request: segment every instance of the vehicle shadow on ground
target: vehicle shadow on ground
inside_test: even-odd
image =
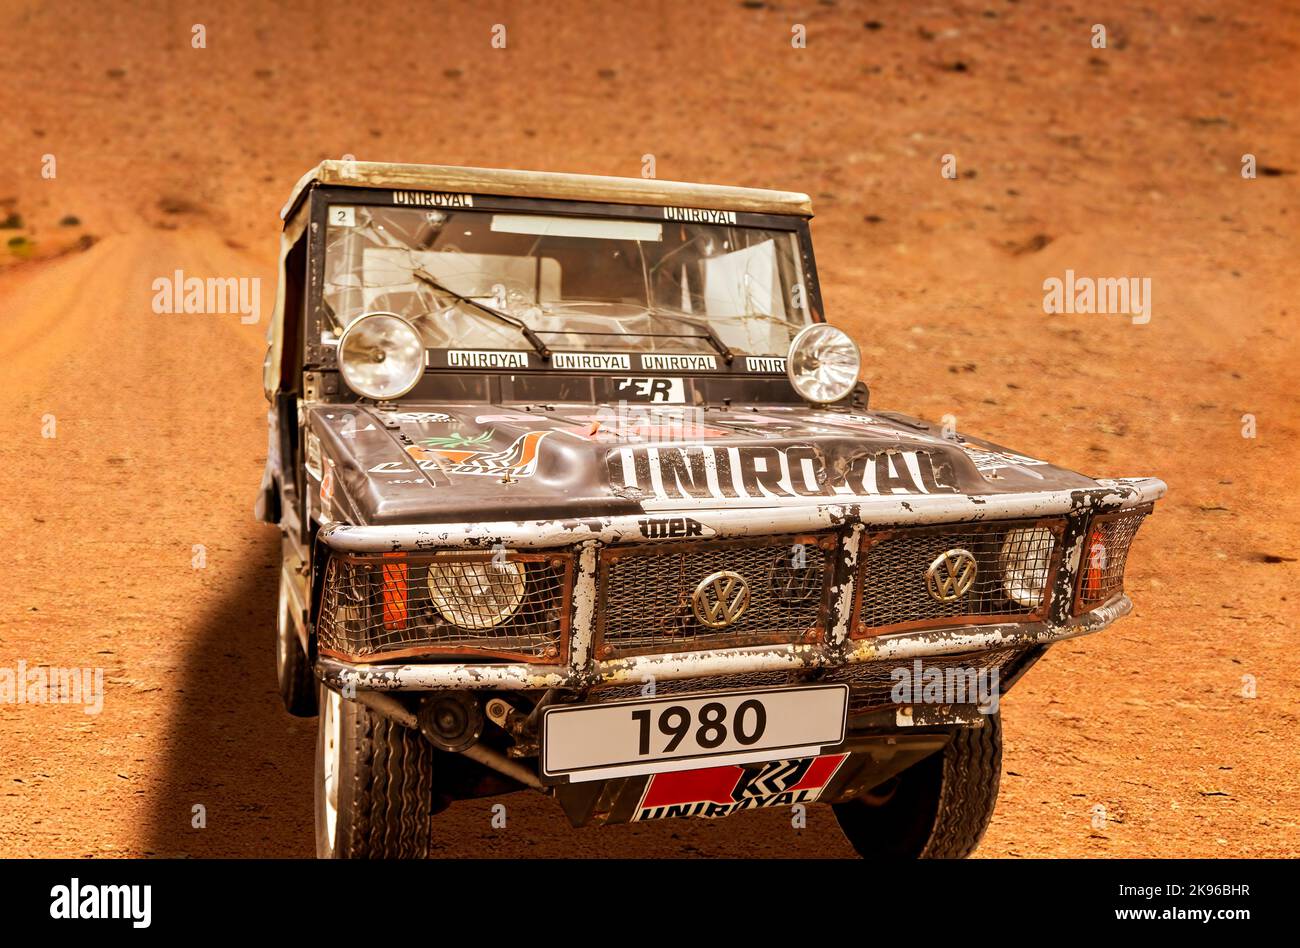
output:
[[[186,637],[191,649],[175,679],[172,715],[163,737],[148,845],[149,854],[163,857],[186,856],[312,856],[312,778],[315,720],[290,717],[283,709],[276,686],[274,660],[274,626],[277,595],[278,538],[273,530],[267,530],[234,568],[239,573],[194,635]]]

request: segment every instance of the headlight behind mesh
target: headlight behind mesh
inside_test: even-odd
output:
[[[526,584],[523,564],[512,561],[487,561],[438,564],[430,565],[428,573],[428,587],[431,600],[438,611],[447,621],[463,629],[483,630],[503,624],[515,614],[524,598]]]
[[[1044,527],[1009,530],[1000,550],[999,561],[1003,574],[1003,589],[1007,597],[1017,603],[1031,609],[1037,608],[1043,603],[1051,577],[1050,570],[1054,540],[1052,532]]]

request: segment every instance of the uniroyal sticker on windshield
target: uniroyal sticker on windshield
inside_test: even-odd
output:
[[[714,371],[717,367],[716,357],[712,355],[694,354],[641,354],[641,368],[646,371],[670,371],[681,372]]]
[[[447,192],[430,192],[395,190],[393,194],[393,204],[398,205],[433,207],[473,207],[473,196],[467,193]]]
[[[445,354],[446,366],[450,368],[493,369],[529,369],[528,353],[524,351],[508,350],[447,350]],[[435,365],[435,353],[430,350],[428,364]]]
[[[637,821],[666,818],[722,818],[744,810],[809,803],[817,800],[849,755],[839,754],[810,758],[773,761],[744,767],[735,765],[657,774],[650,777],[633,819]]]
[[[630,356],[624,353],[577,353],[557,352],[552,354],[551,363],[553,369],[606,370],[631,371]]]
[[[895,449],[874,454],[863,452],[830,469],[823,466],[821,453],[807,445],[780,448],[764,446],[730,447],[697,445],[680,447],[629,446],[610,450],[606,457],[611,486],[617,489],[631,489],[664,501],[755,501],[765,504],[806,502],[806,498],[866,495],[956,493],[947,464],[937,469],[932,455],[927,451]]]
[[[645,402],[667,404],[681,404],[685,402],[685,389],[683,380],[679,378],[615,378],[615,392],[621,400],[629,402]]]
[[[751,356],[745,359],[745,369],[750,372],[767,373],[785,373],[787,366],[786,359],[782,357],[755,357]]]
[[[737,222],[736,213],[732,211],[675,207],[664,207],[664,218],[668,220],[697,223],[730,224],[734,226]]]

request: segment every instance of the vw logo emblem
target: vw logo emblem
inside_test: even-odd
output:
[[[977,573],[977,564],[973,555],[965,549],[950,549],[939,555],[930,565],[925,574],[927,590],[932,598],[941,603],[952,603],[962,598],[973,586]]]
[[[772,591],[781,602],[787,605],[795,605],[809,601],[821,591],[816,568],[805,561],[800,563],[795,557],[782,553],[774,561],[768,571],[768,583]]]
[[[725,628],[739,620],[749,605],[750,591],[747,582],[740,574],[730,571],[719,571],[704,578],[697,586],[692,595],[692,609],[698,621],[709,628]]]

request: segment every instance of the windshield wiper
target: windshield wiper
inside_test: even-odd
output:
[[[411,272],[414,277],[434,289],[501,321],[518,329],[542,360],[550,360],[551,350],[540,337],[523,320],[482,303],[449,288],[422,268],[417,267]]]
[[[662,317],[672,319],[701,331],[705,335],[696,338],[705,338],[714,350],[722,356],[727,364],[734,362],[735,354],[717,334],[707,322],[698,321],[691,317],[667,311],[656,309],[646,311],[653,317]]]

